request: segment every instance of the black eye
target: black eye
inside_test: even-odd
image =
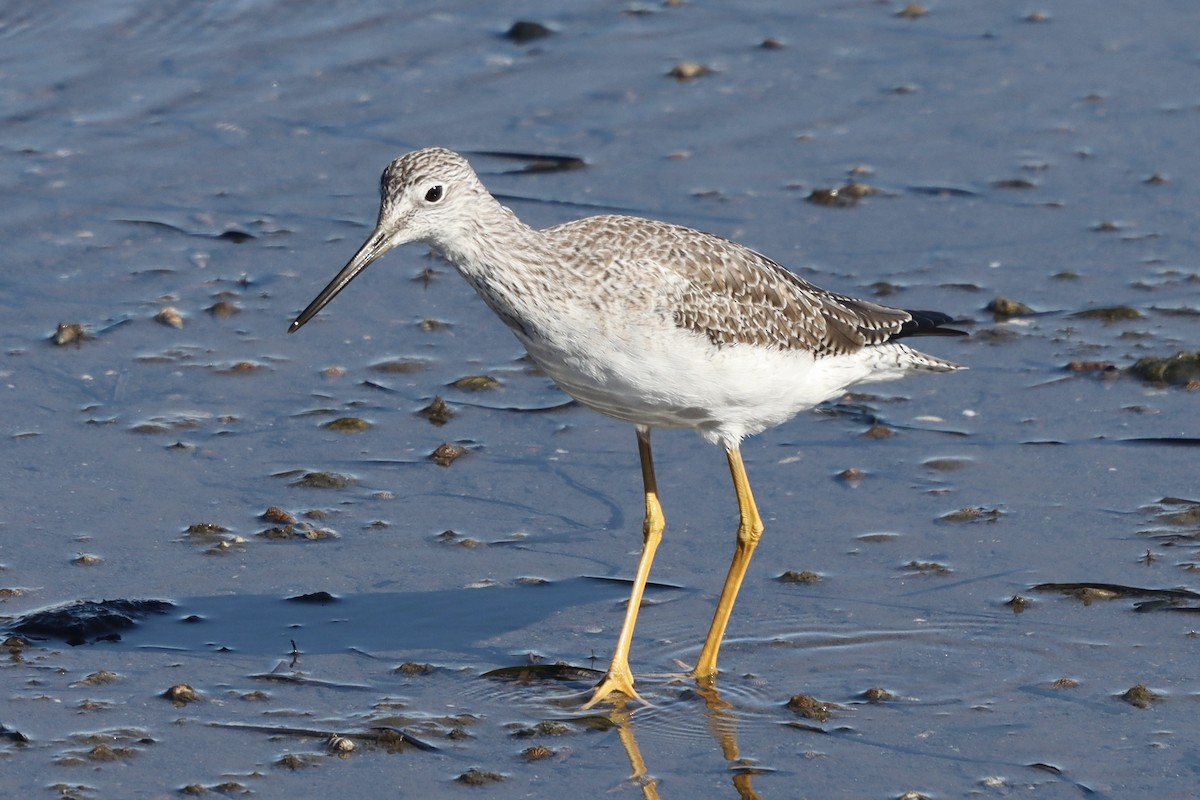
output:
[[[427,202],[434,203],[438,202],[443,196],[443,187],[440,185],[435,185],[426,192],[425,199]]]

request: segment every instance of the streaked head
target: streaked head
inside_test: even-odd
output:
[[[380,188],[380,209],[376,227],[359,250],[335,277],[291,324],[289,333],[295,332],[313,317],[359,273],[392,248],[409,242],[423,242],[435,247],[454,239],[471,217],[469,209],[473,198],[486,191],[465,158],[452,151],[441,148],[428,148],[411,152],[394,160],[382,174]]]

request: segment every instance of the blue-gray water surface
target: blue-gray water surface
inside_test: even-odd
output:
[[[1199,49],[1193,0],[1008,3],[520,3],[60,2],[13,1],[0,12],[1,387],[6,397],[0,465],[0,611],[11,628],[27,613],[80,600],[159,599],[172,607],[107,640],[73,646],[49,634],[8,640],[0,680],[0,781],[11,796],[163,797],[206,792],[266,796],[557,796],[567,792],[670,798],[1200,797],[1196,598],[1200,513],[1198,380],[1142,380],[1129,370],[1138,360],[1200,350]],[[612,650],[640,544],[641,487],[633,429],[568,402],[452,268],[415,244],[387,255],[294,337],[286,326],[358,247],[376,218],[378,174],[396,154],[431,144],[467,153],[490,189],[535,226],[613,210],[667,219],[742,241],[829,290],[955,315],[972,336],[920,343],[970,371],[869,387],[745,443],[742,451],[768,528],[735,610],[716,691],[698,691],[685,672],[698,653],[733,544],[736,509],[722,453],[688,432],[657,432],[654,450],[667,525],[631,657],[649,708],[579,713],[586,672],[515,682],[481,677],[491,670],[532,664],[603,668]],[[854,180],[876,191],[843,206],[809,200]],[[544,23],[550,35],[519,43],[504,34],[518,19]],[[539,155],[579,157],[581,169],[531,171]],[[455,414],[440,427],[419,413],[438,395]],[[429,456],[447,442],[466,450],[446,468]],[[1014,316],[984,310],[998,296],[1029,307]],[[453,384],[482,374],[499,384],[479,391]],[[325,426],[347,416],[370,426],[350,433]],[[183,683],[199,698],[162,696]],[[383,728],[428,746],[387,740]]]

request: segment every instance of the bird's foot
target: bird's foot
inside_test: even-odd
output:
[[[703,691],[709,691],[716,689],[717,675],[717,671],[707,672],[702,672],[696,669],[688,671],[699,689]]]
[[[621,694],[628,698],[646,705],[651,705],[634,690],[632,673],[627,666],[622,668],[612,666],[592,691],[591,698],[582,706],[582,710],[588,710],[615,693]]]

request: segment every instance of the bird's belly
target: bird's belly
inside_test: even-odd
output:
[[[701,337],[685,333],[648,346],[644,341],[630,347],[615,346],[600,353],[588,346],[574,349],[548,348],[542,342],[524,341],[532,357],[562,389],[585,406],[639,426],[692,428],[709,441],[731,443],[792,418],[795,414],[837,395],[845,386],[862,379],[862,371],[849,362],[839,364],[837,359],[816,359],[808,353],[739,346],[714,347]]]

